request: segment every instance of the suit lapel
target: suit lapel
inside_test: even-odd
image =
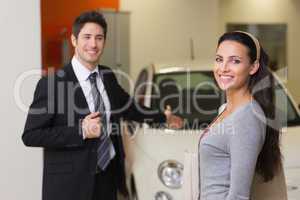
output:
[[[113,93],[113,88],[112,84],[113,84],[111,77],[111,75],[112,71],[101,66],[98,66],[99,72],[102,77],[103,83],[110,102],[111,110],[115,110],[115,97]]]
[[[99,72],[102,77],[103,83],[109,99],[111,106],[111,111],[117,110],[116,98],[118,98],[116,94],[114,92],[114,84],[117,84],[113,78],[113,72],[108,68],[101,66],[98,67],[99,71]],[[121,136],[118,134],[121,134],[120,129],[111,130],[113,131],[113,134],[111,134],[111,138],[113,142],[117,155],[120,156],[121,160],[123,160],[125,156],[124,149],[123,151],[123,146],[122,137],[118,137]],[[111,116],[111,122],[116,122],[115,114],[112,113]]]
[[[67,95],[69,99],[69,104],[71,100],[74,105],[75,113],[79,114],[80,115],[85,115],[89,113],[90,113],[90,111],[85,97],[83,91],[75,74],[73,68],[71,64],[70,64],[65,67],[65,68],[67,79]]]

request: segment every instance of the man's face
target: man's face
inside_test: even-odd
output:
[[[84,25],[80,31],[77,38],[73,35],[71,36],[71,40],[73,45],[75,49],[75,55],[79,62],[89,69],[92,70],[96,67],[103,52],[105,41],[104,32],[102,27],[95,23],[90,22],[85,24]]]

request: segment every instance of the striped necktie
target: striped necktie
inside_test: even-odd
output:
[[[102,126],[100,140],[99,145],[97,151],[97,165],[100,169],[104,171],[108,165],[111,159],[110,154],[110,149],[113,147],[111,139],[108,133],[106,115],[104,102],[100,93],[97,86],[97,78],[98,72],[93,72],[95,73],[90,74],[89,78],[91,85],[91,90],[94,102],[95,110],[100,112],[102,122]]]

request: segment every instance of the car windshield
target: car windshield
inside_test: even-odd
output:
[[[157,74],[154,78],[154,85],[152,91],[151,107],[155,108],[159,107],[162,111],[167,105],[170,105],[174,113],[184,118],[186,127],[184,128],[193,129],[200,129],[206,126],[217,116],[219,106],[223,103],[225,98],[216,85],[211,71],[203,71],[199,72],[181,72],[162,74]]]
[[[196,72],[180,72],[157,74],[154,77],[154,83],[152,88],[151,103],[151,108],[160,108],[161,111],[165,109],[166,105],[170,105],[174,113],[185,119],[185,129],[200,129],[204,128],[217,116],[219,107],[226,102],[224,93],[220,91],[215,82],[212,71],[198,71]],[[300,125],[299,115],[291,102],[282,86],[276,82],[276,104],[279,111],[285,117],[281,118],[283,126],[287,126]]]

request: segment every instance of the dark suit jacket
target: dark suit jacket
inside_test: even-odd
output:
[[[43,200],[88,200],[92,198],[93,186],[95,177],[96,161],[96,151],[99,139],[91,139],[83,140],[80,134],[80,125],[79,120],[84,118],[90,112],[82,90],[75,75],[71,63],[55,74],[46,77],[42,77],[38,83],[34,94],[34,98],[29,110],[22,139],[26,146],[43,147],[44,151],[43,192]],[[116,187],[122,192],[126,192],[124,169],[124,158],[125,158],[119,124],[120,119],[123,118],[139,121],[147,120],[147,122],[164,122],[166,117],[162,114],[145,114],[138,109],[136,105],[125,91],[121,87],[118,83],[115,76],[109,68],[104,66],[99,66],[99,71],[103,75],[104,83],[111,105],[111,122],[114,123],[111,137],[116,151],[115,168],[116,177],[115,184],[111,187]]]

